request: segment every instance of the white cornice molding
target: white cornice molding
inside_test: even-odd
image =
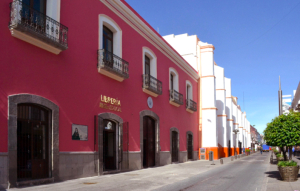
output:
[[[170,59],[174,63],[180,68],[184,71],[196,81],[199,79],[199,75],[175,50],[173,50],[171,46],[167,43],[150,28],[134,13],[124,4],[119,0],[99,0],[110,9],[117,15],[122,19],[142,36],[160,51]]]

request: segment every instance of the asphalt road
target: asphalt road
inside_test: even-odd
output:
[[[240,160],[230,163],[218,167],[181,181],[171,185],[167,185],[156,190],[173,190],[196,191],[249,191],[255,191],[266,190],[266,186],[267,177],[265,173],[269,166],[269,159],[270,155],[268,152],[262,154],[258,153],[251,155],[248,157],[244,157]]]

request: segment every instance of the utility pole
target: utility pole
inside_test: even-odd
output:
[[[282,113],[282,93],[281,86],[280,75],[279,77],[279,86],[278,97],[279,111],[279,115],[283,114]],[[280,146],[278,149],[280,153],[281,151]]]
[[[278,97],[279,111],[279,115],[283,114],[282,113],[282,93],[281,86],[280,75],[279,77],[279,86]]]

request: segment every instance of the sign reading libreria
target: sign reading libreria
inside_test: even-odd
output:
[[[123,112],[121,110],[121,104],[120,100],[113,98],[103,95],[101,95],[101,101],[99,105],[100,108],[102,108],[115,111],[119,112]]]

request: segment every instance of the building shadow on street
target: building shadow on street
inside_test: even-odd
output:
[[[267,174],[269,178],[274,178],[278,180],[281,180],[281,175],[280,177],[279,171],[269,171],[264,173]]]
[[[269,178],[273,178],[279,180],[283,181],[282,180],[282,179],[278,170],[276,171],[269,171],[264,173],[267,174]],[[300,178],[300,174],[298,174],[298,178]]]

